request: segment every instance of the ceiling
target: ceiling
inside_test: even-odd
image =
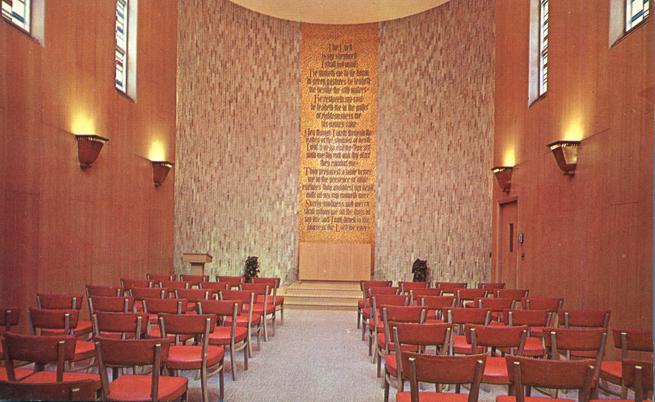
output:
[[[234,3],[260,13],[282,19],[302,22],[322,24],[357,24],[383,21],[401,18],[420,13],[445,3],[450,0],[229,0]]]

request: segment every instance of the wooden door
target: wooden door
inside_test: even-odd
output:
[[[500,282],[505,282],[507,288],[515,288],[518,286],[517,275],[517,264],[519,252],[518,245],[518,201],[506,203],[500,205],[499,234],[500,237],[498,242],[499,248],[497,274],[497,280]]]

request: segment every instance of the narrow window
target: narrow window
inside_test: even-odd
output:
[[[543,95],[547,92],[548,80],[548,36],[549,24],[548,20],[549,10],[549,0],[540,0],[539,19],[539,96]]]
[[[137,0],[116,0],[115,48],[115,87],[124,94],[135,100],[136,96],[136,66],[137,8]]]
[[[647,18],[649,14],[649,0],[626,0],[625,17],[625,32],[628,32],[639,24]]]
[[[31,32],[31,0],[2,0],[2,17],[30,35]]]

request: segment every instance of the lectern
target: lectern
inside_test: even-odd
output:
[[[206,263],[211,263],[213,259],[212,256],[207,253],[183,253],[183,261],[191,263],[191,274],[196,275],[205,275],[205,271],[204,269]]]

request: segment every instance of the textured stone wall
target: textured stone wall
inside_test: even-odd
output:
[[[175,218],[175,271],[182,272],[187,268],[180,258],[183,251],[208,252],[214,256],[214,262],[209,266],[213,272],[230,275],[241,274],[247,255],[258,255],[263,275],[276,275],[289,280],[294,278],[297,258],[297,227],[299,135],[300,108],[299,77],[300,25],[296,23],[275,19],[249,11],[224,0],[185,0],[179,2],[178,43],[178,74]]]
[[[490,267],[492,203],[492,145],[494,106],[494,1],[453,0],[445,5],[418,15],[381,24],[381,33],[378,100],[377,218],[375,264],[375,276],[394,280],[411,279],[411,265],[415,258],[427,259],[434,279],[476,282],[489,277]]]

